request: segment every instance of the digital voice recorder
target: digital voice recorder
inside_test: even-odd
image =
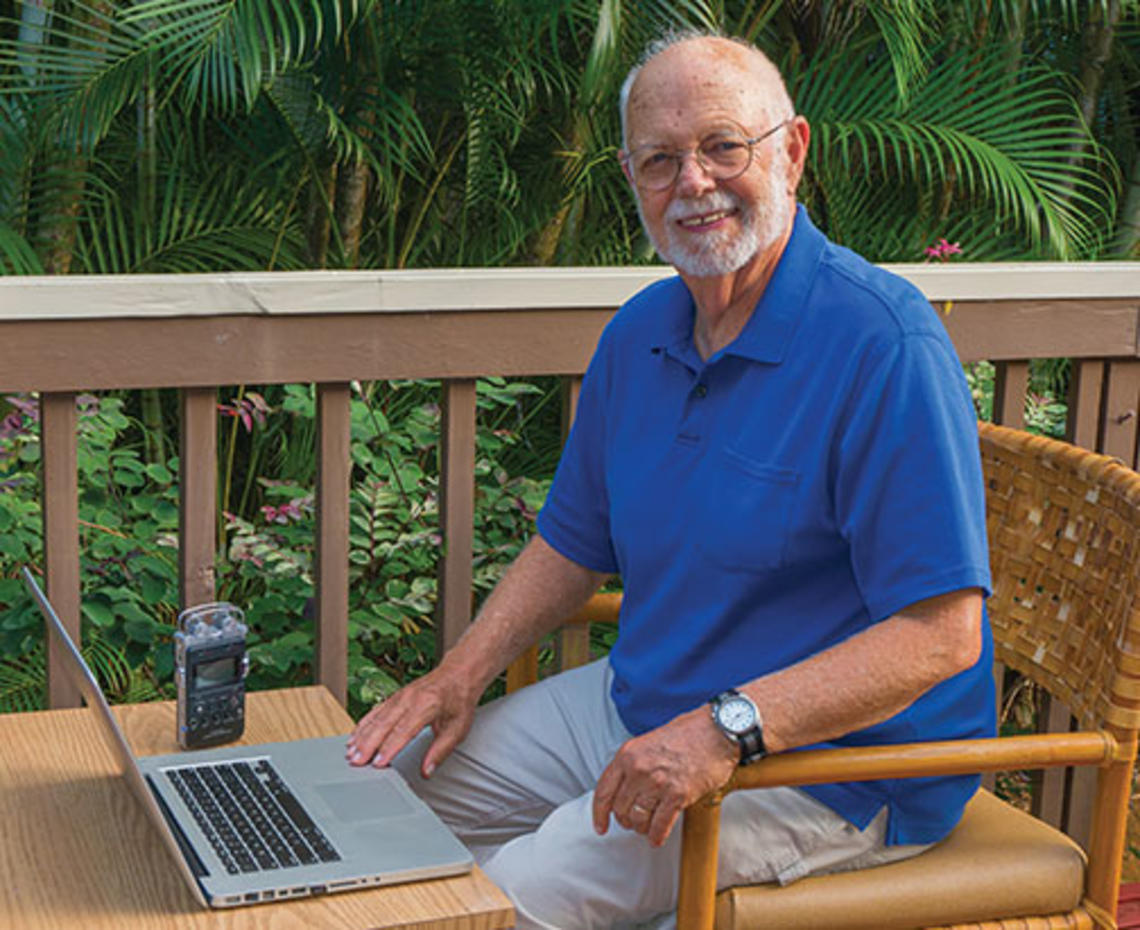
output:
[[[189,607],[179,615],[175,641],[175,672],[177,688],[177,740],[182,749],[196,749],[229,742],[241,737],[244,727],[244,683],[248,668],[246,645],[247,628],[242,611],[230,603],[218,602]]]

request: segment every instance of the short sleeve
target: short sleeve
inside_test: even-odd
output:
[[[845,409],[848,414],[839,435],[834,488],[837,522],[850,548],[853,573],[871,620],[879,621],[920,600],[970,586],[990,590],[983,487],[976,420],[961,366],[948,342],[931,333],[911,333],[872,354]]]
[[[611,537],[610,512],[605,476],[606,421],[605,410],[608,391],[608,341],[604,335],[585,375],[579,397],[575,418],[545,503],[537,518],[537,529],[544,540],[566,558],[594,571],[611,573],[619,571]]]

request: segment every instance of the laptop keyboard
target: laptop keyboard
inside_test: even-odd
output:
[[[338,861],[341,857],[268,760],[265,758],[163,769],[165,775],[194,816],[195,820],[230,874],[246,873]]]

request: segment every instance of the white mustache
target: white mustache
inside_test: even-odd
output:
[[[686,218],[739,208],[743,209],[740,198],[728,191],[718,190],[697,198],[676,199],[670,202],[665,212],[665,219],[671,221],[681,220]]]

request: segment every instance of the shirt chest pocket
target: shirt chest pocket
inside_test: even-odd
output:
[[[755,572],[775,569],[783,565],[795,498],[801,476],[794,470],[759,462],[730,448],[724,448],[713,453],[705,467],[693,520],[696,546],[714,566],[730,571]]]

